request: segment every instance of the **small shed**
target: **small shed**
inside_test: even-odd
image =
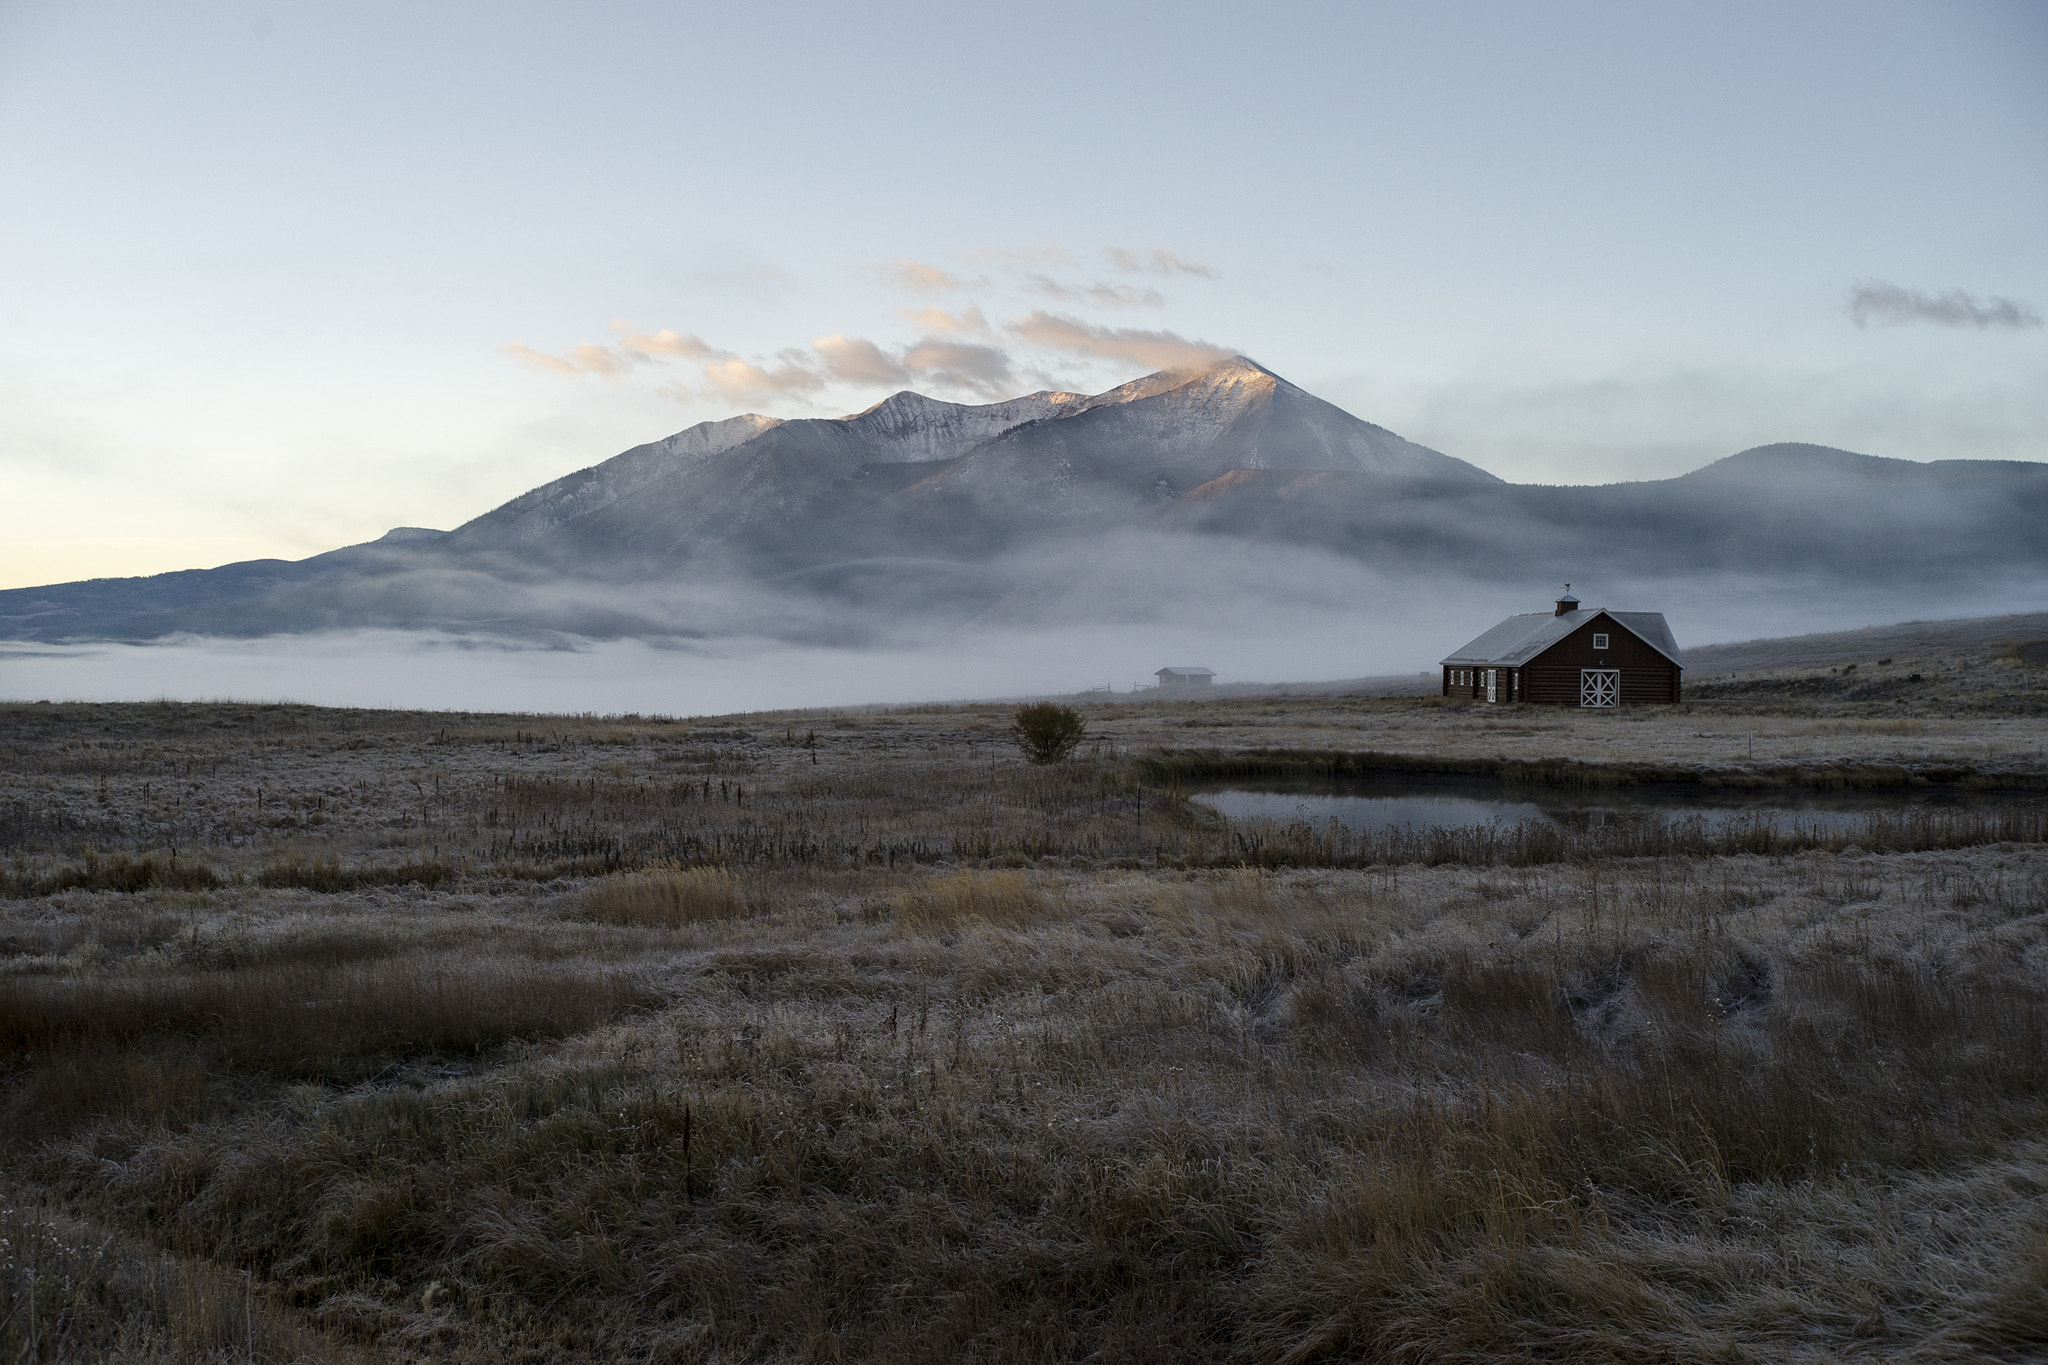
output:
[[[1443,694],[1496,703],[1522,702],[1604,708],[1638,704],[1668,704],[1680,701],[1683,657],[1661,612],[1616,612],[1603,608],[1582,608],[1567,584],[1552,612],[1513,615],[1441,661]]]
[[[1215,675],[1212,670],[1202,667],[1166,667],[1156,671],[1157,685],[1161,688],[1183,688],[1206,687],[1213,685]]]

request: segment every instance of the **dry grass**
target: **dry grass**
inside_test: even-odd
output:
[[[69,890],[106,890],[129,893],[159,888],[198,891],[215,889],[222,884],[209,864],[187,860],[181,863],[176,855],[135,857],[123,854],[102,857],[97,850],[86,849],[80,862],[40,871],[17,867],[11,874],[0,870],[0,897],[46,896]]]
[[[843,885],[844,916],[714,919],[668,965],[675,1004],[613,1022],[560,1049],[351,1089],[236,1093],[194,1066],[175,1106],[88,1084],[63,1122],[15,1111],[8,1165],[74,1209],[180,1252],[203,1248],[393,1350],[429,1338],[453,1358],[943,1358],[1643,1360],[1969,1359],[2025,1353],[2040,1333],[2048,1163],[2033,1137],[2048,1109],[2048,854],[2010,849],[1981,853],[1630,860],[1560,870],[1058,875],[916,873]],[[178,1085],[163,1039],[228,1027],[215,975],[189,972],[154,1008],[155,1032],[117,1036],[84,1017],[130,1018],[111,991],[147,955],[40,977],[32,1043],[126,1068],[131,1090]],[[452,914],[488,943],[528,913],[516,899]],[[415,1034],[455,1057],[475,1040]],[[464,1008],[488,1012],[504,989],[471,993]]]
[[[2038,1357],[2048,1319],[2048,845],[2016,826],[1751,845],[1644,832],[1530,856],[1467,842],[1321,854],[1285,827],[1217,827],[1147,786],[1115,754],[1041,771],[988,753],[973,711],[932,711],[900,723],[954,728],[942,746],[886,716],[872,732],[813,720],[822,754],[657,723],[416,724],[253,708],[215,741],[200,708],[171,708],[156,748],[26,747],[11,854],[26,877],[80,864],[63,765],[91,781],[95,829],[129,828],[131,859],[211,792],[214,840],[180,827],[180,855],[218,870],[213,887],[78,885],[0,902],[0,1205],[15,1259],[0,1276],[0,1354],[33,1359],[946,1360],[1968,1361]],[[161,811],[140,789],[212,753],[250,767]],[[1925,739],[1878,726],[1827,743]],[[439,881],[352,872],[447,866]],[[1239,835],[1267,841],[1224,867]]]
[[[413,860],[393,865],[345,866],[333,855],[307,857],[289,854],[264,863],[253,878],[258,885],[271,888],[297,888],[329,893],[358,890],[370,887],[406,885],[437,886],[460,875],[461,869],[441,860]]]
[[[364,1361],[368,1355],[307,1325],[251,1275],[221,1270],[202,1261],[172,1256],[50,1208],[0,1206],[0,1352],[14,1362],[81,1360],[219,1365],[235,1362]]]
[[[736,918],[749,910],[736,878],[723,868],[664,868],[641,873],[616,875],[593,882],[581,892],[581,906],[586,917],[609,924],[664,927]]]
[[[1017,927],[1040,921],[1047,912],[1046,900],[1021,873],[957,873],[916,879],[897,892],[892,902],[896,923],[910,933],[947,933],[971,926]]]
[[[321,1075],[341,1060],[385,1052],[472,1052],[516,1036],[573,1034],[600,1022],[637,997],[631,984],[616,977],[495,963],[438,965],[416,960],[362,965],[270,967],[249,970],[53,976],[10,975],[0,979],[0,1059],[15,1060],[30,1054],[125,1046],[163,1035],[204,1040],[226,1065],[275,1068],[285,1074]]]

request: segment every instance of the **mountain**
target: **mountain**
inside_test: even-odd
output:
[[[1241,356],[1196,375],[1158,374],[1094,397],[1048,391],[989,405],[955,405],[905,391],[848,418],[782,421],[753,415],[704,424],[521,496],[452,532],[450,551],[535,550],[552,562],[637,578],[746,537],[759,553],[778,543],[780,557],[804,559],[819,547],[817,522],[857,508],[869,511],[868,538],[886,523],[916,542],[973,522],[978,543],[1010,542],[1021,527],[1080,516],[1123,513],[1163,500],[1235,467],[1343,470],[1422,475],[1481,483],[1499,482],[1475,466],[1416,445],[1307,394]],[[876,513],[871,503],[899,495],[895,505]],[[833,534],[826,541],[850,554],[845,537]]]
[[[1019,512],[1069,516],[1124,512],[1167,501],[1233,470],[1332,470],[1379,476],[1438,478],[1477,486],[1500,482],[1475,466],[1415,444],[1324,402],[1240,356],[1174,386],[1128,398],[1106,395],[1061,421],[1024,424],[1004,433],[910,490],[914,496],[952,492]]]
[[[1160,511],[1160,522],[1179,532],[1319,545],[1353,557],[1369,549],[1376,564],[1421,570],[1482,560],[1540,581],[1605,574],[1640,578],[1723,573],[1816,574],[1883,584],[1914,578],[1972,578],[2003,571],[2048,572],[2048,463],[1977,461],[1916,462],[1881,458],[1813,445],[1790,443],[1753,448],[1673,479],[1578,487],[1373,478],[1347,473],[1237,470],[1196,488]]]
[[[1070,614],[1141,620],[1158,592],[1294,592],[1313,563],[1362,565],[1386,574],[1501,583],[1782,575],[1870,586],[2048,573],[2048,465],[1970,461],[1904,462],[1798,443],[1755,448],[1673,479],[1588,487],[1516,485],[1353,416],[1239,355],[1199,373],[1161,372],[1094,396],[1046,391],[987,405],[953,404],[905,391],[845,418],[785,420],[754,414],[703,423],[536,488],[446,533],[414,527],[298,562],[263,560],[138,579],[100,580],[0,592],[0,639],[152,639],[179,632],[238,635],[349,627],[698,637],[746,634],[859,643],[891,628]],[[1128,573],[1137,554],[1151,578]]]

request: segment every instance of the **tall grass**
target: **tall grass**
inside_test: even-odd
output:
[[[962,872],[912,880],[896,893],[893,902],[894,921],[908,931],[918,933],[954,931],[970,925],[1019,926],[1037,921],[1046,914],[1046,900],[1021,873],[987,873]]]
[[[16,898],[43,897],[70,890],[133,893],[155,889],[193,891],[215,890],[223,883],[207,861],[182,860],[175,854],[134,856],[124,853],[105,855],[89,850],[81,862],[43,870],[20,867],[0,870],[0,897]]]
[[[722,868],[670,868],[607,877],[591,882],[580,894],[581,909],[588,918],[615,925],[665,927],[735,918],[747,912],[747,902],[734,875]]]
[[[583,1031],[652,996],[637,980],[621,973],[494,960],[445,963],[414,957],[371,962],[301,963],[245,969],[55,975],[0,974],[0,1066],[19,1067],[32,1057],[48,1058],[186,1042],[213,1064],[295,1077],[348,1074],[364,1059],[431,1052],[469,1054],[515,1038],[560,1036]]]
[[[1250,820],[1234,821],[1227,842],[1205,850],[1204,862],[1231,861],[1267,867],[1353,867],[1416,864],[1521,867],[1604,858],[1662,857],[1779,856],[1812,851],[1914,852],[2009,843],[2048,843],[2048,802],[2028,801],[1977,807],[1917,807],[1865,813],[1852,820],[1797,820],[1762,812],[1753,818],[1712,821],[1699,816],[1632,815],[1582,827],[1538,820],[1496,824],[1354,830],[1335,822]]]
[[[106,783],[58,820],[0,827],[9,840],[90,818],[132,828],[211,757],[225,770],[206,821],[221,888],[102,885],[0,904],[0,1187],[1,1235],[32,1256],[0,1270],[0,1357],[214,1360],[324,1358],[343,1337],[380,1356],[458,1360],[744,1360],[1665,1362],[2028,1359],[2048,1336],[2047,851],[2030,807],[1912,812],[1802,830],[1664,820],[1365,836],[1324,825],[1222,822],[1112,760],[1025,769],[958,713],[945,748],[831,726],[816,763],[724,735],[710,754],[621,721],[446,730],[447,721],[242,709],[225,745],[189,707],[165,723],[177,743],[38,760]],[[82,850],[35,843],[15,874],[84,866]],[[401,896],[365,894],[406,866],[449,869]]]
[[[10,1199],[0,1188],[0,1357],[23,1364],[66,1361],[163,1362],[198,1365],[250,1362],[278,1365],[310,1361],[359,1362],[371,1356],[304,1323],[253,1277],[161,1251],[54,1210]]]
[[[371,887],[413,885],[435,887],[460,876],[462,869],[446,861],[417,859],[397,864],[344,866],[334,855],[312,856],[294,854],[264,862],[255,877],[257,884],[272,889],[296,888],[329,893],[359,890]]]
[[[8,1133],[13,1168],[170,1246],[211,1248],[235,1267],[293,1267],[324,1312],[394,1345],[437,1331],[462,1360],[526,1349],[564,1358],[1134,1359],[1823,1360],[1857,1347],[1946,1359],[2026,1351],[2041,1326],[2035,1229],[2048,1226],[2048,1153],[2029,1146],[2048,1112],[2048,981],[2014,944],[2038,915],[2048,870],[2035,854],[1612,861],[1491,871],[1455,867],[1274,876],[1255,869],[1056,884],[1043,873],[902,874],[875,916],[707,919],[667,1014],[563,1013],[554,1027],[610,1017],[614,1028],[552,1054],[422,1087],[370,1085],[241,1110],[202,1072],[151,1110],[142,1098],[45,1146],[19,1112]],[[138,1095],[166,1037],[243,1036],[214,978],[202,973],[138,1011],[116,975],[35,997],[13,1016],[16,1046],[129,1066]],[[522,986],[480,979],[461,1006],[485,1025]],[[479,1035],[436,1031],[432,1010],[411,1032],[452,1049]],[[430,1311],[418,1301],[435,1282],[460,1288]]]

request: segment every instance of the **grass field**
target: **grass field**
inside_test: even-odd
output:
[[[0,1358],[15,1360],[1957,1361],[2040,1358],[2048,1340],[2048,862],[2038,804],[2002,824],[1961,816],[1750,845],[1677,829],[1519,840],[1347,840],[1306,828],[1231,826],[1182,794],[1191,775],[1243,765],[1493,765],[1548,781],[1854,785],[1921,780],[2030,793],[2048,782],[2047,673],[1988,643],[1905,687],[1858,695],[1835,663],[1733,674],[1687,707],[1603,716],[1340,694],[1090,706],[1092,742],[1068,765],[1028,768],[1005,740],[1003,707],[677,719],[406,714],[231,705],[0,706]]]

